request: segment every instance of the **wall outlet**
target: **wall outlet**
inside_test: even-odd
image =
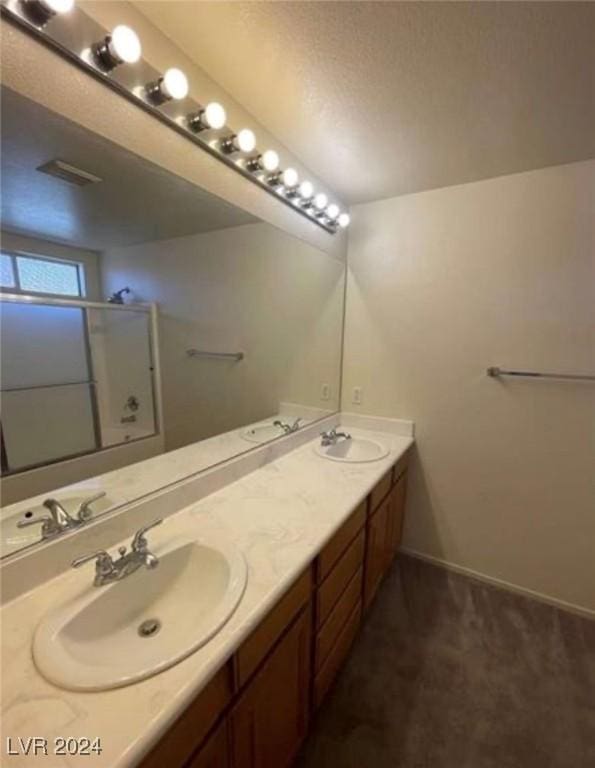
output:
[[[328,401],[330,398],[331,389],[330,391],[330,385],[326,383],[323,383],[321,389],[321,400]]]
[[[363,393],[361,387],[354,387],[352,397],[352,403],[356,405],[362,405]]]

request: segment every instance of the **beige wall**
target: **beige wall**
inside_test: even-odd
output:
[[[101,271],[105,295],[128,284],[137,301],[156,301],[159,306],[159,333],[166,450],[170,450],[276,414],[282,401],[336,411],[339,404],[344,278],[344,263],[269,225],[260,223],[107,251],[101,257]],[[206,359],[188,359],[187,348],[245,353],[245,359],[239,363]],[[330,399],[321,399],[322,384],[330,384]]]
[[[595,386],[591,383],[489,379],[484,372],[488,365],[539,370],[595,373],[595,161],[556,167],[376,202],[355,208],[350,236],[343,409],[381,415],[415,420],[418,457],[411,480],[405,547],[570,604],[595,611],[595,563],[594,438]],[[353,386],[363,387],[363,405],[359,408],[351,403]]]

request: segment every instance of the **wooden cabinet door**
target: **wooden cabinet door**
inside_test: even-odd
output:
[[[309,690],[311,671],[311,611],[309,605],[299,616],[248,686],[230,714],[232,763],[233,768],[288,768],[307,732],[309,715]]]
[[[230,664],[225,664],[167,732],[146,758],[141,762],[140,768],[182,768],[206,737],[231,701],[232,695],[232,678]],[[225,763],[221,763],[221,768],[225,768]]]
[[[404,472],[393,487],[389,499],[389,514],[387,544],[387,568],[394,558],[401,543],[404,518],[406,495],[407,472]]]
[[[382,503],[369,519],[367,526],[367,533],[364,586],[364,611],[368,608],[371,603],[385,572],[387,560],[386,554],[387,548],[390,495]]]
[[[227,720],[224,720],[211,735],[207,740],[203,746],[187,766],[187,768],[228,768],[229,762],[227,730]]]

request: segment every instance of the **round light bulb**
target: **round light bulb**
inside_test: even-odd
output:
[[[292,188],[297,186],[299,178],[296,170],[290,167],[284,170],[282,176],[282,182],[284,187],[288,188]]]
[[[256,143],[256,138],[254,133],[249,129],[241,129],[237,135],[237,145],[239,149],[243,152],[251,152],[255,149]]]
[[[339,215],[340,211],[337,205],[332,203],[328,206],[326,210],[326,214],[330,220],[336,220]]]
[[[169,98],[177,100],[183,99],[187,96],[189,88],[187,79],[184,73],[180,70],[176,68],[170,68],[164,73],[162,84],[162,89]]]
[[[323,193],[318,193],[314,199],[314,206],[317,210],[322,211],[326,208],[328,201],[327,196]]]
[[[345,228],[349,226],[350,222],[350,217],[347,213],[343,213],[339,215],[338,219],[338,223],[341,228]]]
[[[204,119],[209,128],[218,130],[224,127],[227,119],[226,112],[223,106],[216,102],[212,102],[206,105],[204,112]]]
[[[62,14],[71,11],[74,6],[74,0],[42,0],[42,5],[46,6],[52,13],[58,14]]]
[[[310,182],[306,180],[301,183],[299,189],[299,193],[302,199],[310,199],[313,194],[313,186]]]
[[[279,166],[280,161],[279,156],[276,151],[272,150],[266,150],[262,155],[261,161],[264,169],[269,172],[273,172],[277,170]]]
[[[130,27],[123,25],[119,25],[114,28],[111,34],[110,46],[118,59],[126,63],[135,63],[140,59],[142,50],[140,41],[136,33]]]

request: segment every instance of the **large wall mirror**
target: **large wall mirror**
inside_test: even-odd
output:
[[[48,537],[48,529],[33,520],[46,516],[42,502],[48,496],[58,498],[71,515],[77,514],[93,486],[85,480],[101,475],[104,495],[84,511],[93,516],[159,488],[160,472],[154,472],[153,487],[138,479],[131,464],[167,453],[183,478],[337,411],[339,398],[345,264],[185,181],[4,87],[2,91],[1,328],[1,368],[2,551],[3,557]],[[190,473],[187,454],[175,451],[192,445]]]

